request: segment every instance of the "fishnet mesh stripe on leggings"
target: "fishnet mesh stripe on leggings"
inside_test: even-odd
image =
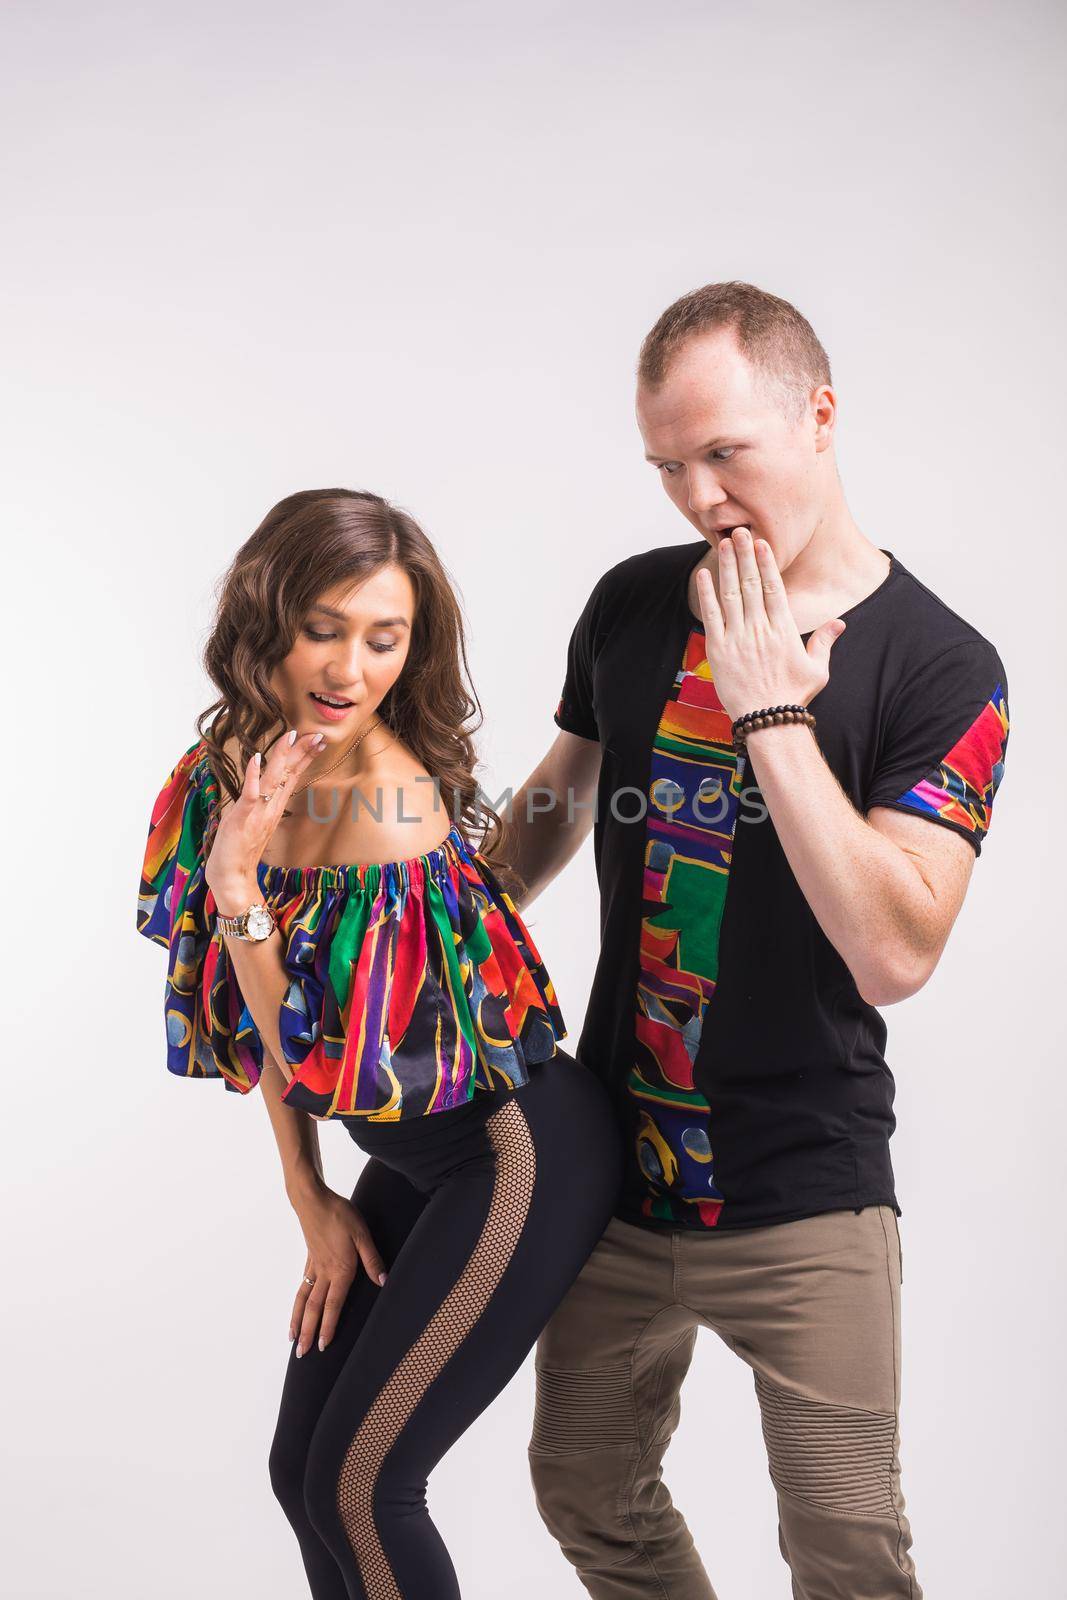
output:
[[[420,1400],[482,1315],[500,1281],[517,1244],[529,1210],[536,1173],[536,1151],[526,1118],[515,1100],[509,1100],[485,1121],[496,1158],[493,1193],[482,1230],[462,1273],[410,1350],[404,1355],[372,1403],[346,1451],[338,1482],[337,1506],[369,1600],[403,1600],[373,1520],[373,1499],[380,1467]]]

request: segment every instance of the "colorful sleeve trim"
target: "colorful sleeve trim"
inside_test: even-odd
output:
[[[962,828],[981,840],[990,826],[993,801],[1004,771],[1004,759],[1009,729],[1008,707],[1002,685],[998,684],[989,701],[968,729],[936,767],[897,800],[896,804]]]

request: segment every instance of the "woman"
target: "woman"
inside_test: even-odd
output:
[[[424,1506],[427,1473],[517,1370],[605,1228],[616,1198],[622,1154],[605,1090],[556,1043],[565,1034],[551,981],[490,857],[499,846],[500,818],[479,801],[469,723],[478,706],[463,685],[467,664],[459,607],[436,553],[413,519],[375,495],[336,489],[296,494],[279,503],[238,553],[225,580],[204,661],[220,697],[198,720],[201,737],[176,764],[153,809],[142,878],[138,930],[169,949],[166,1013],[169,1070],[247,1092],[260,1083],[308,1253],[291,1323],[292,1346],[270,1458],[271,1483],[298,1538],[313,1600],[444,1600],[459,1593],[453,1566]],[[339,1119],[368,1159],[349,1201],[325,1186],[315,1124]]]

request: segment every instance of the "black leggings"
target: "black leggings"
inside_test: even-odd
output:
[[[454,1568],[425,1505],[426,1482],[431,1469],[515,1374],[599,1239],[613,1211],[621,1175],[621,1143],[607,1092],[591,1073],[563,1052],[532,1069],[530,1082],[517,1091],[479,1092],[463,1107],[393,1124],[346,1124],[360,1148],[371,1154],[352,1195],[386,1264],[387,1282],[381,1289],[361,1270],[349,1290],[334,1338],[323,1352],[314,1342],[302,1358],[290,1354],[269,1464],[272,1487],[297,1535],[313,1600],[452,1600],[460,1594]]]

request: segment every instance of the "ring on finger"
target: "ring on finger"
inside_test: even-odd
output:
[[[304,1276],[302,1281],[312,1287],[314,1286],[315,1280],[310,1279],[306,1276]]]

